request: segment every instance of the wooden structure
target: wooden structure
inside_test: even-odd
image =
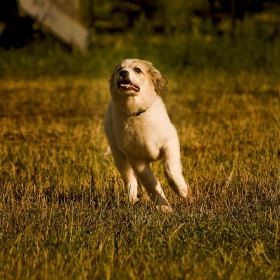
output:
[[[19,48],[24,46],[39,36],[43,36],[43,32],[48,31],[53,34],[64,43],[71,48],[78,48],[84,51],[88,50],[90,39],[90,31],[80,23],[80,13],[79,0],[0,0],[0,46],[9,49],[12,47]],[[39,28],[34,29],[34,21]]]
[[[78,0],[67,1],[63,0],[54,1],[52,0],[17,0],[19,10],[51,31],[51,32],[66,44],[72,47],[76,47],[84,51],[88,49],[90,37],[90,32],[83,26],[79,23],[78,18]]]

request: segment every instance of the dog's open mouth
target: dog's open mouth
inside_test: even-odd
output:
[[[129,81],[122,80],[124,81],[120,81],[118,84],[118,88],[120,89],[127,90],[133,90],[137,92],[141,91],[140,90],[140,88],[138,86],[134,85]]]

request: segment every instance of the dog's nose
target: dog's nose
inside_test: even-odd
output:
[[[123,77],[127,76],[129,73],[127,70],[121,70],[119,73],[120,76]]]

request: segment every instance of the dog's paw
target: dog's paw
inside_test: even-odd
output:
[[[111,154],[111,150],[109,146],[108,145],[106,152],[103,153],[104,156],[106,156],[110,154]]]
[[[129,202],[131,205],[135,205],[139,203],[139,199],[137,198],[130,198]]]

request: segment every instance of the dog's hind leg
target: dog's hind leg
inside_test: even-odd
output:
[[[172,139],[172,141],[168,142],[165,146],[163,150],[164,156],[164,160],[165,164],[164,167],[165,175],[169,184],[175,192],[176,193],[180,196],[184,198],[186,198],[188,193],[188,187],[182,174],[182,169],[180,159],[180,150],[179,143],[178,139]]]

